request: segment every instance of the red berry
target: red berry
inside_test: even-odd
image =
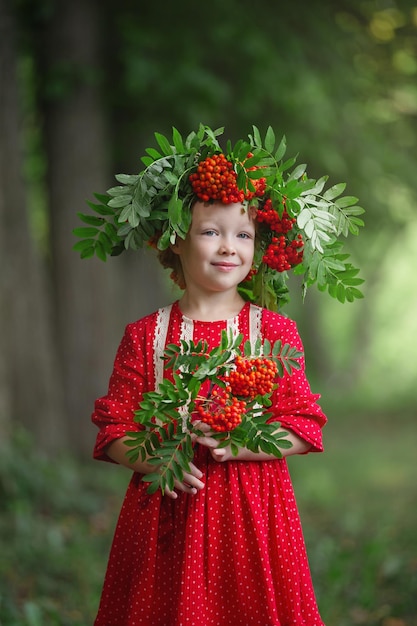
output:
[[[273,390],[278,370],[275,362],[271,359],[265,357],[249,358],[238,356],[235,360],[236,369],[231,371],[228,378],[232,393],[237,396],[253,399],[258,395],[265,395]]]
[[[199,418],[205,423],[211,426],[212,429],[219,432],[227,432],[237,427],[242,422],[242,416],[246,410],[246,405],[245,401],[239,399],[231,394],[231,389],[228,385],[225,389],[213,390],[211,396],[201,401],[196,407]]]
[[[252,199],[255,195],[260,196],[265,192],[266,180],[263,178],[251,181],[256,191],[247,191],[245,192],[237,188],[237,176],[232,162],[227,160],[224,154],[215,154],[199,163],[196,171],[189,176],[193,191],[197,197],[205,202],[211,200],[220,201],[225,204],[242,202],[246,199]],[[258,168],[249,168],[251,170]]]

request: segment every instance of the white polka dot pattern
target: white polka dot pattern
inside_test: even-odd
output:
[[[159,493],[149,496],[139,474],[134,474],[128,488],[116,528],[99,609],[94,626],[277,626],[324,626],[316,604],[300,522],[286,461],[254,462],[232,461],[216,464],[204,447],[196,446],[195,462],[204,475],[205,488],[194,497],[180,493],[177,500],[162,497]],[[143,393],[154,386],[152,345],[157,315],[152,314],[127,327],[116,357],[107,395],[97,400],[92,420],[100,428],[94,453],[97,459],[109,460],[103,449],[112,441],[139,426],[133,422],[133,414]],[[315,451],[322,450],[321,429],[326,419],[317,403],[318,396],[311,393],[303,368],[281,380],[278,390],[274,393],[273,418],[311,443]],[[303,349],[294,321],[265,309],[262,313],[262,335],[273,342],[277,339]],[[227,322],[195,322],[193,340],[206,339],[211,348],[218,344],[221,331]],[[166,343],[177,343],[180,335],[182,316],[177,302],[173,304]],[[249,333],[249,305],[244,305],[238,320],[240,330],[247,340]]]

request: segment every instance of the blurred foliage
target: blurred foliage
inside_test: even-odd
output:
[[[109,537],[121,500],[116,494],[117,468],[107,478],[103,469],[88,465],[79,468],[71,458],[47,459],[34,450],[30,436],[25,431],[18,431],[9,447],[2,446],[0,464],[0,505],[2,512],[0,523],[2,554],[0,569],[0,623],[4,626],[84,626],[91,623],[102,581],[109,544]]]
[[[417,568],[415,527],[417,522],[417,506],[414,476],[410,469],[414,465],[413,420],[407,418],[405,430],[394,429],[390,421],[378,420],[378,425],[358,416],[339,420],[326,435],[326,454],[290,458],[289,462],[302,519],[316,592],[324,621],[330,626],[417,626]],[[27,432],[18,431],[10,447],[0,449],[0,540],[3,548],[0,569],[0,623],[4,626],[85,626],[92,623],[98,603],[111,540],[129,474],[124,468],[93,462],[79,465],[71,458],[50,459],[39,457]]]
[[[345,411],[332,416],[333,421],[325,430],[325,455],[309,455],[305,460],[294,457],[289,462],[305,534],[316,589],[326,624],[341,626],[364,624],[375,626],[417,626],[417,553],[414,527],[417,521],[417,494],[412,468],[415,464],[414,427],[414,413],[402,414],[401,429],[391,415],[370,417],[365,413],[352,413],[347,406]],[[330,406],[324,406],[330,415]]]

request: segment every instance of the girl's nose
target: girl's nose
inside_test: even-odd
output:
[[[227,241],[222,241],[220,245],[219,250],[220,254],[224,255],[228,255],[235,254],[235,250],[231,242]]]

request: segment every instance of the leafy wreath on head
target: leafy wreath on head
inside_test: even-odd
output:
[[[148,148],[141,160],[145,168],[136,175],[118,174],[114,177],[120,184],[109,189],[106,194],[94,194],[96,202],[87,202],[95,214],[77,214],[87,226],[75,227],[74,234],[81,239],[74,246],[83,259],[96,255],[103,261],[128,249],[138,249],[151,242],[164,251],[179,238],[185,238],[191,224],[192,206],[197,199],[205,201],[241,202],[244,208],[255,207],[258,233],[253,268],[246,280],[238,286],[243,298],[275,311],[289,301],[288,280],[290,271],[302,277],[303,298],[309,286],[316,284],[320,291],[326,291],[341,303],[364,297],[359,287],[364,281],[358,276],[359,271],[349,260],[349,254],[342,251],[343,243],[340,239],[350,234],[357,235],[364,223],[360,216],[364,213],[355,196],[342,196],[347,185],[343,182],[325,189],[328,175],[315,180],[308,177],[306,164],[296,165],[296,157],[283,160],[286,153],[286,137],[282,138],[277,147],[274,130],[269,127],[263,140],[257,127],[253,126],[253,134],[233,145],[228,141],[224,152],[218,141],[225,129],[215,129],[201,124],[196,132],[192,132],[185,138],[173,127],[172,141],[160,133],[154,133],[159,148]],[[227,192],[220,189],[223,185],[227,186]]]

